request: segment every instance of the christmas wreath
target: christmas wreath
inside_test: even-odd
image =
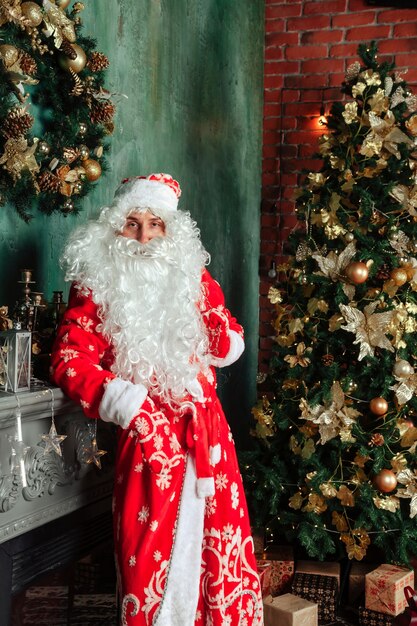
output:
[[[37,204],[40,211],[47,214],[57,211],[65,214],[79,212],[80,206],[79,199],[87,194],[106,168],[105,154],[108,149],[106,139],[113,131],[113,119],[115,107],[110,94],[104,87],[105,71],[109,64],[107,56],[95,50],[95,40],[82,36],[80,14],[85,5],[78,1],[69,9],[72,0],[45,0],[41,1],[0,0],[0,204],[11,203],[26,222],[31,219],[30,207]]]

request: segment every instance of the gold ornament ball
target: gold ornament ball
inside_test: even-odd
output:
[[[18,59],[19,55],[19,51],[15,46],[7,44],[2,44],[4,45],[0,45],[0,60],[2,60],[6,68],[6,69],[15,63]]]
[[[388,410],[388,403],[384,398],[380,397],[376,397],[371,400],[369,404],[370,411],[375,415],[378,416],[382,416],[386,414]]]
[[[397,479],[393,471],[387,469],[383,469],[374,477],[373,482],[374,486],[380,491],[384,493],[389,493],[396,489],[397,483]]]
[[[34,2],[28,1],[22,3],[21,6],[22,13],[23,15],[29,23],[29,25],[35,27],[40,25],[43,20],[43,16],[42,11],[39,5]]]
[[[49,154],[50,150],[50,148],[49,144],[45,141],[40,141],[38,144],[38,151],[41,155],[45,156]]]
[[[414,369],[412,366],[408,361],[404,360],[398,360],[394,365],[393,369],[393,373],[396,377],[401,378],[406,378],[414,373]]]
[[[85,145],[80,145],[78,149],[79,155],[82,161],[83,160],[89,159],[88,158],[90,154],[89,148]]]
[[[82,166],[85,171],[86,178],[91,182],[96,181],[101,175],[102,170],[100,164],[96,160],[90,159],[85,159]]]
[[[355,284],[361,284],[365,282],[368,278],[369,273],[368,268],[366,264],[362,262],[353,262],[348,265],[346,269],[346,274],[350,281]]]
[[[74,209],[74,205],[71,199],[68,198],[64,203],[63,205],[63,209],[64,213],[71,213]]]
[[[61,56],[61,64],[65,70],[70,70],[70,68],[73,72],[78,73],[82,71],[86,65],[87,59],[86,53],[84,51],[78,44],[70,43],[71,47],[73,48],[77,55],[75,59],[71,59],[67,56]]]
[[[348,243],[353,242],[354,238],[354,234],[351,232],[347,232],[345,235],[345,241]]]
[[[391,271],[390,276],[391,278],[394,282],[396,286],[401,286],[405,284],[407,282],[408,278],[407,271],[403,268],[396,268]]]
[[[71,0],[56,0],[56,4],[60,7],[59,8],[63,10],[67,8],[71,2]]]
[[[81,136],[85,135],[87,133],[88,127],[86,123],[82,122],[79,125],[79,131],[78,131]]]

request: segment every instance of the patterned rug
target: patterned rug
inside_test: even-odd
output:
[[[117,626],[117,611],[115,594],[76,594],[71,607],[69,606],[68,597],[68,587],[57,586],[39,587],[34,586],[27,590],[21,612],[20,619],[12,626]]]

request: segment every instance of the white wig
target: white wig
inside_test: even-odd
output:
[[[163,183],[146,179],[134,179],[134,184],[117,191],[111,206],[102,209],[99,219],[75,229],[66,247],[62,259],[66,272],[66,280],[75,281],[81,290],[91,292],[102,323],[98,329],[114,347],[115,360],[112,369],[118,377],[146,385],[150,393],[158,395],[166,402],[180,401],[186,391],[187,386],[201,370],[208,368],[207,337],[198,305],[202,302],[201,275],[204,267],[210,260],[202,245],[198,228],[188,213],[177,211],[178,194]],[[152,239],[149,243],[143,244],[119,235],[130,213],[147,210],[164,220],[165,236]]]

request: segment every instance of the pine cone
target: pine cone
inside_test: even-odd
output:
[[[19,107],[15,107],[8,112],[4,121],[1,132],[7,139],[18,138],[25,135],[32,125],[34,120],[32,116],[27,113],[25,109]]]
[[[384,436],[380,433],[376,433],[373,435],[372,436],[369,444],[371,447],[376,446],[378,447],[384,445],[385,439],[384,441]]]
[[[95,124],[104,124],[112,122],[113,117],[116,109],[114,104],[109,101],[96,100],[92,102],[90,117],[91,121]]]
[[[389,279],[390,277],[390,270],[389,265],[385,264],[380,267],[380,268],[376,274],[376,278],[379,280],[384,281]]]
[[[22,51],[20,55],[20,66],[25,74],[32,76],[36,74],[37,70],[37,64],[35,60],[27,53]]]
[[[60,49],[68,58],[73,60],[77,58],[77,53],[72,46],[67,40],[64,40],[61,45]]]
[[[324,354],[321,358],[323,365],[327,366],[331,366],[334,362],[334,356],[331,354]]]
[[[86,65],[93,72],[97,72],[101,71],[105,69],[109,66],[109,61],[107,57],[102,53],[97,52],[93,52],[90,57]]]
[[[59,191],[61,180],[53,174],[48,170],[44,170],[38,177],[37,179],[40,190],[44,192],[55,192]]]

